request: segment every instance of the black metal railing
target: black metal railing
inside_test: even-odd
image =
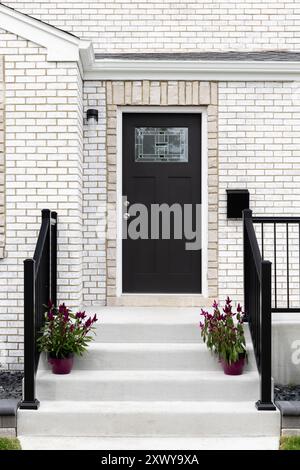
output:
[[[33,258],[24,260],[24,384],[23,399],[20,404],[20,409],[38,409],[39,403],[36,397],[35,386],[35,379],[39,358],[39,352],[37,346],[37,340],[44,322],[45,307],[48,303],[50,299],[55,305],[57,300],[57,212],[52,212],[47,208],[42,211],[42,221],[34,254]]]
[[[269,259],[272,259],[272,312],[300,312],[300,217],[253,217],[252,221],[260,231],[260,237],[259,235],[261,249],[262,259],[264,259],[266,251]],[[270,244],[269,250],[266,245],[268,240]],[[293,289],[293,299],[290,293]]]
[[[249,324],[257,365],[260,376],[260,397],[256,404],[258,410],[272,410],[276,409],[272,399],[271,351],[271,337],[272,333],[271,322],[271,262],[263,259],[259,247],[253,223],[252,214],[252,210],[243,210],[243,217],[244,264],[244,295],[245,317]]]

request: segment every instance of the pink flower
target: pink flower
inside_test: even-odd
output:
[[[48,320],[51,321],[55,320],[54,319],[54,315],[52,311],[49,311],[47,317],[48,315]]]
[[[65,305],[64,303],[63,303],[59,305],[59,310],[58,308],[59,313],[64,315],[68,314],[69,310]]]
[[[225,314],[230,314],[231,312],[231,308],[230,304],[226,303],[225,308],[224,306],[223,310]]]
[[[66,324],[69,320],[69,315],[67,311],[63,316],[63,320]]]
[[[86,318],[86,316],[85,311],[82,312],[80,311],[76,313],[76,318],[78,319],[82,319]]]
[[[85,328],[90,328],[91,324],[92,324],[92,320],[90,316],[87,321],[85,323]]]
[[[92,320],[92,323],[94,323],[98,321],[96,314],[95,314]]]

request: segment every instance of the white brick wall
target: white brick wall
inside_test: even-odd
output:
[[[106,259],[106,225],[107,193],[115,191],[115,181],[107,176],[107,167],[114,165],[113,130],[106,144],[106,132],[114,128],[113,115],[116,108],[106,102],[106,83],[87,81],[83,89],[78,66],[73,63],[48,63],[43,48],[0,30],[0,55],[5,55],[6,148],[6,256],[0,263],[0,366],[15,369],[22,368],[23,259],[32,255],[40,222],[40,210],[45,207],[58,210],[59,218],[59,297],[74,306],[82,302],[104,304],[106,300],[106,265],[110,268],[114,260]],[[250,190],[252,207],[256,215],[300,214],[300,84],[275,82],[223,83],[219,83],[218,139],[219,152],[218,282],[220,299],[228,294],[242,301],[242,223],[226,220],[226,189],[246,187]],[[80,3],[69,0],[63,3],[37,1],[23,2],[6,0],[6,4],[74,33],[84,39],[92,39],[96,50],[113,52],[206,50],[213,49],[299,49],[300,29],[300,8],[293,2],[250,1],[240,4],[236,1],[202,2],[146,2],[114,1],[109,3],[84,0]],[[90,106],[99,110],[99,123],[95,129],[83,124],[83,114]],[[291,266],[293,278],[292,289],[295,303],[298,266]],[[273,260],[269,242],[265,256]],[[290,237],[295,241],[298,232],[293,230]],[[149,100],[157,100],[154,90]],[[217,206],[217,197],[209,200]],[[284,268],[280,273],[283,287]],[[297,259],[299,252],[291,245]]]
[[[0,54],[5,55],[6,148],[6,258],[0,261],[0,366],[15,369],[22,368],[22,337],[23,259],[33,255],[40,219],[40,210],[44,208],[57,209],[59,216],[59,298],[65,300],[72,305],[77,305],[81,302],[82,288],[82,133],[82,84],[77,65],[73,63],[50,63],[46,61],[45,50],[16,36],[0,30]]]
[[[294,82],[243,82],[219,83],[219,293],[221,298],[228,294],[242,298],[242,222],[226,221],[226,188],[248,188],[250,192],[251,206],[255,215],[300,215],[300,83]],[[294,284],[294,302],[299,305],[299,268],[296,241],[298,230],[295,226],[291,233],[290,250],[290,267]],[[281,275],[282,286],[278,294],[284,295],[286,266],[284,265],[285,253],[279,249],[278,270]],[[272,246],[274,233],[268,230],[264,237],[266,250],[264,258],[274,261]],[[281,246],[284,250],[285,236],[283,232]],[[278,230],[283,230],[282,225]]]
[[[84,84],[84,116],[88,108],[93,108],[98,110],[99,121],[97,126],[85,125],[84,132],[84,166],[83,189],[83,209],[84,213],[83,240],[83,300],[85,304],[104,304],[106,300],[106,221],[107,177],[106,148],[106,101],[105,84],[101,82],[93,82],[86,81]]]
[[[5,242],[5,182],[4,178],[5,166],[5,154],[4,150],[5,142],[5,107],[4,103],[5,95],[4,70],[4,57],[0,55],[0,258],[3,258],[4,254]]]
[[[183,1],[173,0],[162,1],[158,0],[112,0],[108,2],[104,0],[83,0],[79,2],[75,0],[66,0],[62,2],[51,0],[5,0],[5,4],[71,32],[84,39],[92,40],[97,51],[123,51],[127,52],[142,51],[177,51],[218,50],[299,49],[300,37],[300,8],[297,0],[246,0],[242,2],[238,0],[187,0]]]

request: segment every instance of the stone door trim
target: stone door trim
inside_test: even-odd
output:
[[[207,158],[207,210],[208,214],[207,267],[207,297],[217,297],[217,263],[218,249],[217,244],[218,184],[218,156],[217,133],[218,105],[218,86],[217,82],[187,81],[145,81],[106,81],[106,87],[107,119],[106,138],[107,164],[107,210],[108,214],[107,239],[107,304],[115,304],[117,297],[121,294],[117,281],[118,275],[117,257],[118,259],[117,226],[116,219],[118,191],[117,185],[118,177],[117,167],[119,142],[117,129],[118,113],[122,107],[143,107],[143,112],[147,112],[147,107],[157,107],[156,112],[162,111],[163,107],[177,108],[177,112],[188,112],[183,108],[189,107],[194,112],[192,107],[204,107],[206,111],[207,124],[206,128]]]

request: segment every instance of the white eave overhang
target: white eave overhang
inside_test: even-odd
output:
[[[90,80],[118,79],[129,80],[140,80],[144,79],[155,80],[204,80],[227,81],[289,81],[300,80],[300,61],[247,61],[197,60],[134,60],[103,59],[90,62],[88,67],[84,68],[84,78]]]
[[[91,41],[84,41],[73,35],[4,5],[0,4],[0,28],[28,40],[45,48],[47,52],[47,60],[61,62],[77,62],[79,66],[83,79],[90,80],[202,80],[229,81],[295,81],[300,80],[300,52],[294,52],[277,51],[262,53],[236,53],[160,54],[158,59],[155,54],[101,54],[95,55]]]
[[[5,5],[0,4],[0,28],[45,48],[47,52],[47,61],[54,61],[80,62],[80,50],[85,49],[90,46],[90,42],[82,41],[77,37],[32,17],[19,12]]]

